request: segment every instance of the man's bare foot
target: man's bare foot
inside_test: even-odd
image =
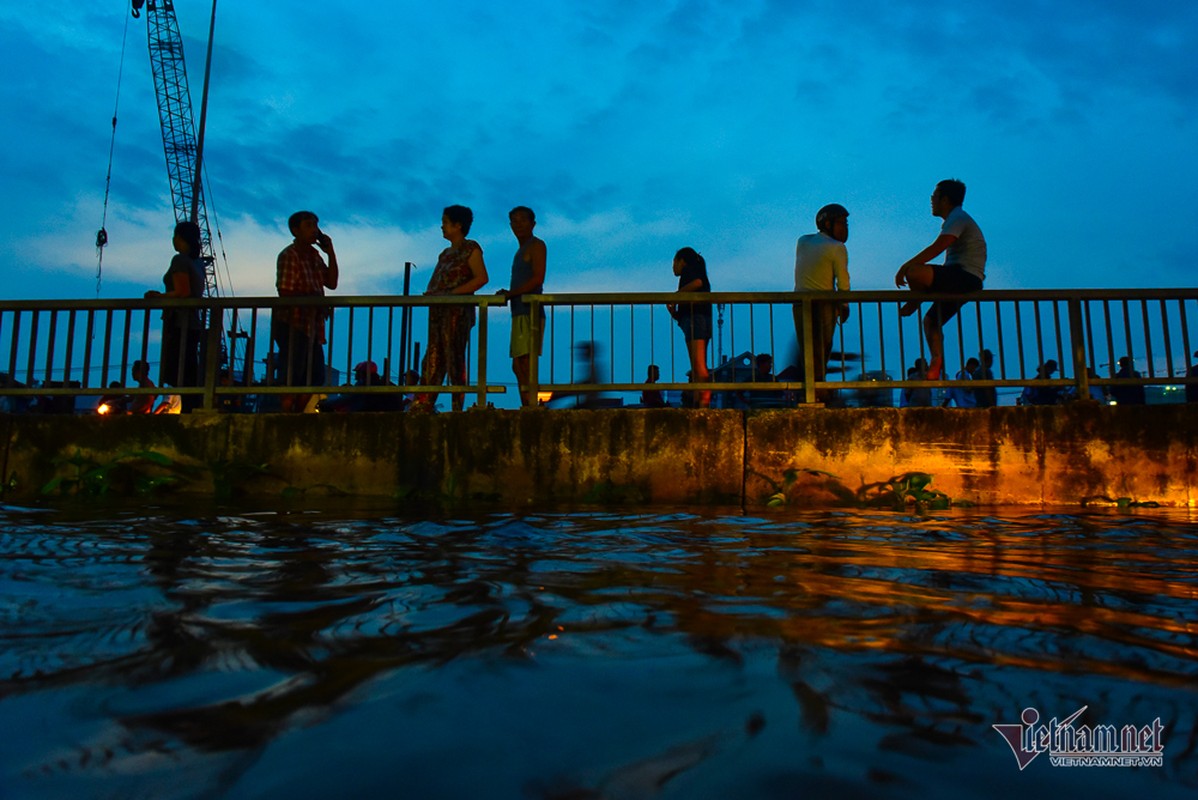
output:
[[[901,317],[906,317],[915,313],[920,307],[920,302],[914,301],[909,301],[904,303],[899,312]]]

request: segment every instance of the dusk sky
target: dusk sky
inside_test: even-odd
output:
[[[967,206],[990,242],[987,288],[1190,286],[1198,240],[1193,190],[1198,184],[1198,4],[1102,2],[753,2],[296,3],[262,0],[219,5],[206,156],[215,211],[237,296],[273,294],[275,254],[289,241],[285,218],[300,207],[315,210],[340,251],[343,295],[400,292],[403,261],[416,262],[420,289],[441,247],[440,210],[451,202],[472,206],[494,289],[506,284],[514,246],[505,215],[514,204],[532,205],[549,250],[549,291],[672,290],[672,252],[688,244],[706,255],[714,290],[790,290],[795,238],[811,231],[818,206],[839,201],[851,210],[850,266],[854,289],[889,289],[896,267],[937,236],[927,200],[937,179],[956,176],[968,184]],[[0,251],[4,298],[95,298],[96,252],[127,1],[76,4],[6,3],[0,8],[2,217],[5,245]],[[147,53],[145,19],[129,20],[100,297],[130,297],[159,285],[170,256],[173,221]],[[177,0],[197,118],[210,4]]]

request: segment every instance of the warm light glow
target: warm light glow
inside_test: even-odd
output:
[[[102,415],[106,415],[111,413],[111,406],[107,403],[102,403],[96,408],[96,413]]]
[[[537,392],[537,402],[542,405],[547,403],[552,397],[552,392]]]
[[[155,408],[153,413],[158,414],[182,414],[181,404],[182,404],[181,396],[177,395],[165,395],[159,405]]]

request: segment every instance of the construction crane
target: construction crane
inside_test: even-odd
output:
[[[132,0],[132,17],[139,18],[144,8],[146,14],[149,52],[168,174],[176,222],[191,221],[199,227],[201,238],[201,257],[204,267],[205,283],[203,297],[220,297],[215,254],[202,185],[203,144],[217,0],[213,0],[198,134],[194,123],[182,39],[174,9],[174,0]],[[220,348],[220,363],[232,367],[237,354],[230,352],[230,346],[245,338],[235,312],[230,319],[231,329],[226,329],[222,318],[205,319],[205,327],[221,327]],[[248,380],[249,371],[244,352],[240,355],[243,376]]]
[[[182,39],[174,9],[174,0],[132,0],[132,16],[139,19],[144,6],[147,22],[149,53],[176,223],[190,220],[200,227],[205,277],[204,296],[219,296],[212,240],[201,182],[202,146],[206,107],[206,90],[200,118],[200,134],[197,140],[186,70]],[[210,65],[212,36],[210,30],[208,61]],[[213,23],[215,19],[215,1],[213,7]]]

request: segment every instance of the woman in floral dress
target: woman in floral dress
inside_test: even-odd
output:
[[[425,295],[463,295],[472,294],[487,283],[488,278],[480,245],[475,241],[466,238],[473,221],[472,209],[457,204],[444,209],[442,220],[442,234],[450,244],[440,255]],[[467,385],[466,351],[476,312],[472,306],[438,305],[430,307],[427,348],[422,367],[422,385],[439,386],[448,377],[449,385]],[[431,394],[421,394],[416,399],[413,410],[430,410],[434,401]],[[454,393],[450,404],[455,412],[463,409],[464,394]]]

